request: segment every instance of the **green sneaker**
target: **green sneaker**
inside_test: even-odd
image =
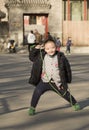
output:
[[[29,112],[28,110],[29,115],[35,115],[35,108],[34,107],[30,107]]]
[[[71,107],[75,108],[73,109],[76,111],[80,110],[80,105],[77,103]]]

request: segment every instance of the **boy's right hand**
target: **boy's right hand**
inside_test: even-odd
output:
[[[36,49],[40,49],[40,45],[36,45],[35,47]]]
[[[44,49],[44,46],[42,45],[36,45],[35,48],[38,49]]]

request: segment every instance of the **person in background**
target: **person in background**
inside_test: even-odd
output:
[[[29,53],[32,48],[33,46],[34,48],[36,38],[32,30],[31,30],[28,35],[27,38],[28,45],[28,49]]]
[[[47,34],[47,39],[54,39],[52,35],[51,35],[49,31]]]
[[[69,53],[70,55],[71,51],[71,48],[70,48],[72,44],[71,36],[70,38],[69,36],[66,44],[66,53],[68,54]]]
[[[51,39],[47,39],[44,43],[44,48],[40,48],[43,46],[39,45],[35,46],[36,47],[31,50],[29,57],[30,60],[33,61],[33,64],[30,78],[29,79],[29,83],[35,85],[36,87],[33,93],[31,101],[31,103],[28,113],[29,111],[29,115],[33,115],[35,114],[35,110],[39,100],[42,95],[46,92],[50,90],[55,92],[69,102],[74,109],[76,111],[80,110],[80,106],[77,102],[75,98],[72,96],[68,90],[68,83],[71,83],[72,77],[72,75],[70,65],[67,59],[64,54],[65,53],[60,52],[56,50],[56,45],[55,41]],[[52,98],[48,99],[51,100]]]
[[[59,51],[60,51],[61,44],[60,37],[57,37],[56,42],[58,52]]]
[[[39,30],[35,29],[34,32],[36,38],[35,43],[37,44],[41,44],[42,40],[42,36],[41,35],[38,31]]]
[[[8,47],[7,47],[9,51],[9,53],[16,53],[16,45],[15,40],[9,40],[8,45]]]

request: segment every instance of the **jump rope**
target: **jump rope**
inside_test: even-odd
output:
[[[67,89],[63,95],[58,91],[50,81],[48,76],[47,73],[45,73],[47,78],[49,82],[48,82],[51,87],[59,96],[64,97],[66,95],[67,91]],[[71,94],[69,87],[68,88],[70,95],[70,105],[73,106]],[[42,53],[40,48],[40,56],[43,64],[43,58]],[[44,64],[44,66],[45,66],[45,65]],[[61,88],[60,87],[60,89],[61,89]]]

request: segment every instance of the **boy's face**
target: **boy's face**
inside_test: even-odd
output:
[[[45,44],[44,48],[46,53],[51,56],[55,54],[56,48],[56,47],[55,43],[51,42],[49,42]]]

